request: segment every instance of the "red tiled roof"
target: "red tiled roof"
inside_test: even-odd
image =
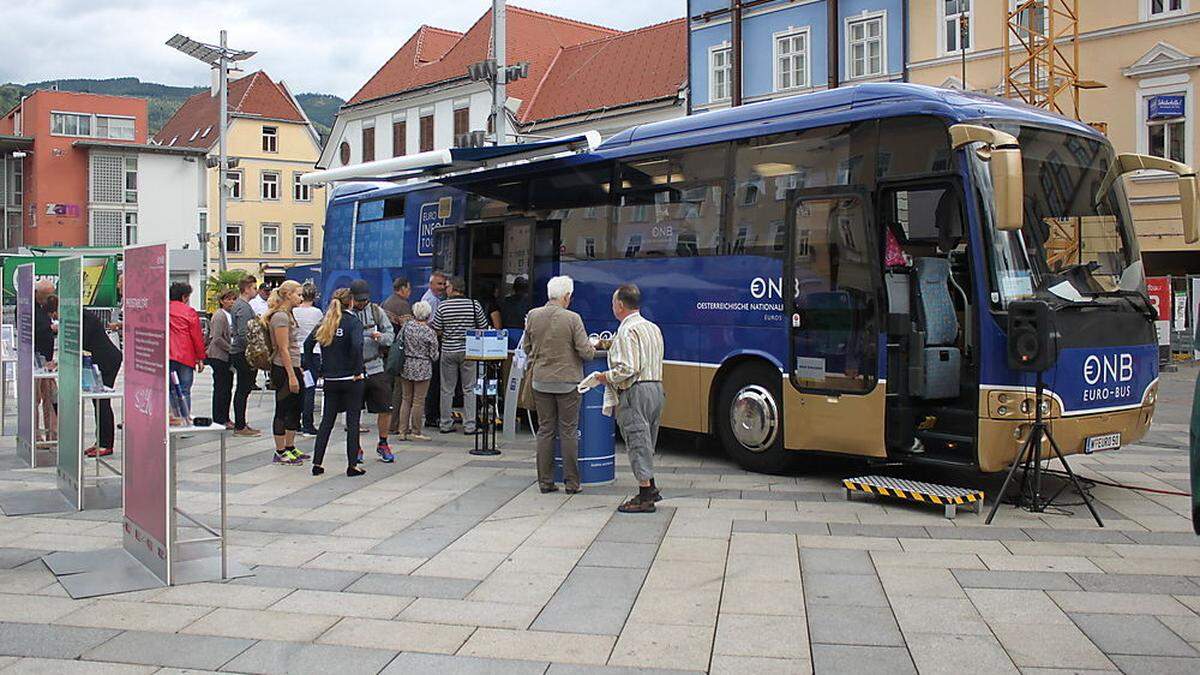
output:
[[[463,34],[436,59],[427,60],[449,42],[452,32],[423,25],[367,82],[346,104],[353,105],[390,96],[421,87],[466,77],[468,65],[489,57],[491,53],[491,10],[487,11],[467,32]],[[508,86],[509,95],[523,100],[520,113],[528,104],[557,52],[564,47],[619,34],[619,31],[509,5],[507,12],[507,62],[530,62],[530,76]]]
[[[306,119],[282,85],[274,81],[264,71],[258,71],[230,82],[227,100],[230,115],[252,115],[275,119],[305,123]],[[187,100],[153,137],[157,143],[176,147],[210,148],[218,141],[219,98],[206,90],[194,95]]]
[[[525,123],[675,96],[687,79],[686,56],[687,27],[685,19],[681,18],[592,41],[561,48],[536,90],[532,99],[519,113],[519,120]]]

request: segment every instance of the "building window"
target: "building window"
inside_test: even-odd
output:
[[[944,53],[949,54],[972,49],[973,16],[971,9],[971,0],[940,0],[939,7],[942,15],[943,41]]]
[[[91,228],[89,238],[89,244],[93,246],[116,247],[124,245],[124,231],[125,215],[121,210],[103,209],[96,208],[89,211],[89,216]]]
[[[406,121],[393,121],[392,128],[393,133],[392,140],[392,153],[393,157],[398,157],[406,155],[406,140],[407,128]]]
[[[1149,17],[1156,18],[1182,12],[1186,9],[1184,0],[1148,0],[1149,4]]]
[[[293,172],[293,200],[299,202],[307,202],[311,201],[311,186],[301,182],[302,173],[298,172]]]
[[[361,133],[362,147],[362,162],[369,162],[375,160],[375,131],[374,126],[364,126]]]
[[[264,254],[272,254],[279,253],[280,239],[280,228],[278,224],[268,224],[264,223],[261,227],[261,252]]]
[[[1183,93],[1158,95],[1145,98],[1147,133],[1147,154],[1180,162],[1186,162],[1187,151],[1185,111],[1187,102]],[[1168,109],[1164,101],[1169,101],[1172,107]]]
[[[229,190],[229,199],[242,200],[242,171],[226,171],[226,184]]]
[[[339,146],[339,157],[341,165],[345,166],[350,163],[351,153],[350,145],[344,140]]]
[[[731,49],[727,47],[714,47],[709,54],[710,78],[710,101],[716,101],[728,100],[731,96]]]
[[[138,183],[137,164],[137,157],[128,157],[124,159],[124,202],[128,204],[137,204],[137,187]]]
[[[262,126],[262,148],[263,152],[274,153],[278,152],[278,128],[274,126]]]
[[[261,190],[260,195],[262,200],[279,200],[279,175],[277,172],[263,171],[261,175]]]
[[[121,140],[135,140],[135,121],[133,118],[96,115],[96,137]]]
[[[469,108],[464,107],[453,110],[453,131],[455,144],[457,147],[459,140],[459,136],[469,133],[470,129],[469,116]]]
[[[91,115],[87,114],[67,113],[51,113],[51,133],[56,135],[91,137]]]
[[[225,248],[227,252],[238,253],[242,253],[242,224],[238,223],[227,223],[226,227]]]
[[[15,159],[8,165],[12,168],[10,174],[12,178],[11,189],[9,193],[9,204],[13,206],[21,206],[23,203],[23,159]]]
[[[312,226],[309,224],[295,224],[293,242],[294,253],[298,255],[309,255],[312,251]]]
[[[419,125],[419,150],[423,152],[434,150],[434,118],[433,114],[429,114],[420,116]]]
[[[138,227],[137,212],[126,212],[124,215],[124,245],[129,246],[136,245],[138,241],[137,231]]]
[[[775,40],[775,90],[780,91],[809,86],[808,67],[808,52],[809,32],[807,28],[802,30],[776,35]]]
[[[879,76],[883,74],[885,67],[884,48],[884,16],[880,15],[854,20],[848,20],[847,43],[849,79]]]

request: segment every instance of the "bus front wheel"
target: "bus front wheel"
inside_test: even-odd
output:
[[[716,418],[719,439],[729,456],[747,470],[764,473],[785,473],[795,467],[795,454],[785,450],[783,445],[782,380],[778,370],[766,364],[749,363],[740,366],[724,380],[720,390]]]

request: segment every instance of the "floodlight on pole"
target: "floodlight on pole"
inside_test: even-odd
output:
[[[218,46],[196,41],[177,33],[165,43],[186,55],[202,62],[219,71],[219,128],[218,230],[219,234],[217,245],[220,271],[227,271],[227,261],[225,248],[227,239],[226,209],[229,190],[225,178],[229,168],[227,154],[227,131],[228,109],[227,101],[228,85],[228,71],[231,63],[247,60],[257,52],[231,49],[226,44],[226,31],[222,29]]]

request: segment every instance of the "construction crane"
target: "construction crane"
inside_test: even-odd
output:
[[[1003,54],[1003,84],[1005,97],[1019,99],[1029,104],[1082,120],[1080,105],[1080,90],[1100,88],[1106,85],[1095,81],[1081,79],[1079,71],[1079,0],[1017,0],[1008,11],[1002,40]],[[1092,124],[1104,132],[1103,122]]]

